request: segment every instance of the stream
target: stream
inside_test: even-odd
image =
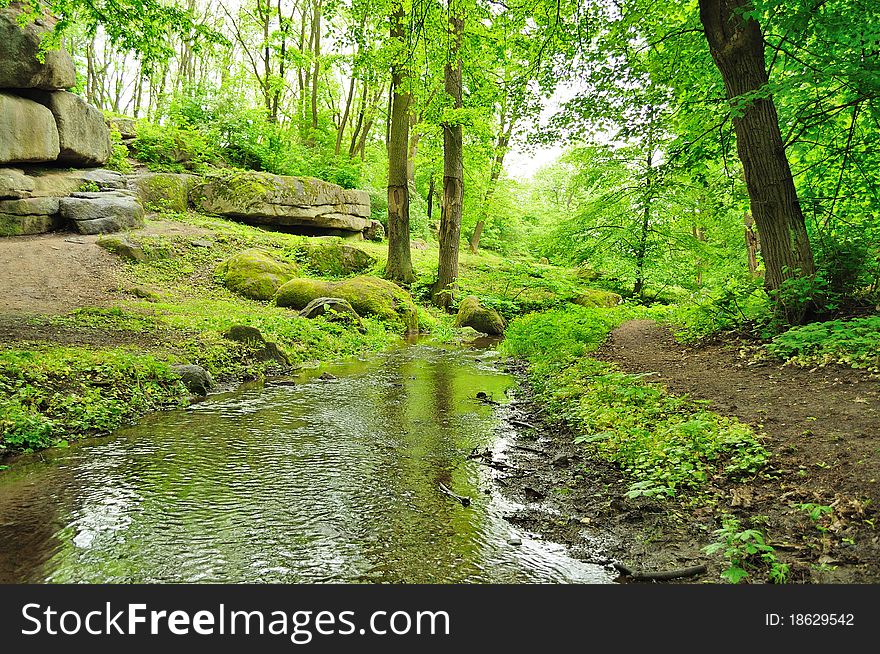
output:
[[[0,582],[154,583],[158,582],[301,583],[323,582],[438,583],[609,582],[612,575],[602,567],[575,560],[564,549],[517,530],[502,517],[514,508],[499,493],[488,468],[466,458],[474,448],[504,448],[502,410],[475,397],[479,391],[504,404],[516,380],[496,366],[497,354],[491,350],[411,344],[364,358],[345,361],[301,374],[291,385],[251,386],[213,396],[184,410],[155,413],[109,436],[28,456],[0,474]],[[440,490],[440,483],[472,501],[467,508]],[[324,371],[336,378],[320,379]]]

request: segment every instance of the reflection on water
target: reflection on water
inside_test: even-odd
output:
[[[107,439],[48,452],[0,475],[0,582],[482,582],[607,581],[605,570],[570,559],[562,550],[525,537],[521,548],[507,543],[516,532],[503,520],[484,468],[466,460],[471,449],[492,444],[497,420],[491,408],[474,399],[479,390],[501,401],[513,380],[488,363],[491,353],[412,345],[363,361],[353,361],[328,368],[337,380],[304,379],[297,385],[254,389],[215,397],[188,410],[155,414]],[[467,509],[439,491],[440,482],[474,501]]]

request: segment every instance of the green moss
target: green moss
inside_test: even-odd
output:
[[[417,332],[419,324],[417,308],[408,293],[392,282],[374,277],[362,276],[336,282],[332,282],[306,278],[292,279],[279,289],[275,298],[277,306],[301,310],[312,300],[319,297],[333,297],[347,300],[360,316],[374,316],[387,321],[399,324],[409,333]]]
[[[362,249],[335,240],[308,245],[305,251],[309,269],[316,274],[324,276],[342,277],[362,273],[373,267],[376,263],[377,259]]]
[[[454,327],[470,327],[482,333],[493,335],[499,335],[503,333],[506,326],[504,319],[496,310],[483,307],[476,296],[467,296],[460,304]]]
[[[575,304],[586,307],[601,307],[610,308],[619,305],[622,301],[622,297],[616,293],[594,289],[587,289],[582,291],[571,301]]]
[[[154,173],[138,178],[136,183],[139,196],[144,205],[148,208],[159,211],[186,211],[189,201],[189,192],[192,182],[188,176],[170,173]]]
[[[272,298],[279,287],[296,275],[297,269],[294,264],[276,261],[265,251],[256,248],[252,248],[236,254],[224,261],[217,267],[216,272],[223,279],[226,286],[234,292],[249,298],[259,300],[268,300]]]

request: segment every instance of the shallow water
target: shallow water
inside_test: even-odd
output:
[[[188,409],[154,414],[108,438],[45,452],[0,474],[0,581],[5,582],[503,582],[604,582],[610,579],[605,569],[570,558],[564,550],[519,532],[502,519],[507,507],[494,491],[487,469],[465,458],[476,447],[493,446],[500,420],[496,409],[475,399],[480,390],[502,403],[515,380],[493,365],[493,352],[411,345],[365,359],[324,367],[338,379],[320,381],[314,372],[299,379],[295,385],[247,389],[215,396]],[[438,489],[441,483],[473,501],[465,508]],[[522,546],[507,543],[520,537]]]

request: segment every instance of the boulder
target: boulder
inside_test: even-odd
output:
[[[340,322],[348,324],[354,324],[361,328],[362,324],[360,317],[350,303],[345,300],[338,298],[321,297],[313,300],[306,305],[300,312],[300,316],[306,318],[314,318],[318,316],[324,316],[328,321],[335,322]]]
[[[467,296],[459,305],[458,313],[455,322],[455,327],[470,327],[480,332],[491,335],[502,335],[506,327],[506,323],[503,317],[494,309],[483,307],[476,296]]]
[[[273,342],[267,342],[260,331],[260,330],[254,327],[243,325],[235,325],[224,333],[224,337],[229,340],[246,344],[254,348],[254,356],[258,361],[267,362],[274,362],[284,367],[289,367],[290,363],[288,358],[284,352]]]
[[[31,100],[0,92],[0,164],[13,163],[28,163],[56,161],[60,151],[58,130],[52,113],[44,106]],[[6,66],[6,62],[0,54],[1,69]]]
[[[207,180],[195,186],[190,195],[191,202],[197,210],[211,214],[218,214],[252,224],[315,230],[339,230],[345,232],[361,232],[369,226],[370,208],[367,192],[342,189],[337,185],[312,178],[301,178],[254,172],[240,172]]]
[[[71,223],[75,230],[83,234],[98,234],[115,232],[143,226],[144,210],[137,198],[128,193],[120,191],[111,191],[107,192],[75,192],[69,197],[60,199],[60,213],[63,218]]]
[[[372,276],[361,276],[333,282],[307,278],[293,278],[277,290],[275,297],[277,306],[303,310],[316,298],[338,298],[347,301],[359,316],[372,316],[401,325],[407,333],[418,332],[418,315],[416,307],[408,293],[392,282]]]
[[[194,175],[170,173],[152,172],[132,177],[129,181],[129,187],[136,192],[144,206],[150,209],[179,212],[185,212],[188,207],[188,199],[190,187],[200,179]]]
[[[57,126],[60,149],[58,162],[72,166],[93,167],[103,165],[110,157],[112,149],[109,132],[104,120],[102,112],[75,94],[64,91],[33,91],[28,93],[29,97],[45,106],[52,112]]]
[[[363,250],[335,239],[328,238],[307,245],[305,251],[309,269],[315,273],[324,276],[334,276],[339,277],[362,273],[376,265],[376,258]]]
[[[55,198],[26,198],[22,199],[0,200],[0,236],[30,235],[48,232],[63,226],[63,221],[59,215],[59,200]]]
[[[76,83],[74,63],[69,54],[63,49],[53,50],[44,53],[43,62],[38,57],[42,39],[52,31],[56,22],[54,18],[45,17],[21,26],[17,20],[22,11],[22,3],[15,2],[0,10],[0,87],[21,89],[34,88],[53,90],[72,88]]]
[[[173,371],[178,375],[190,393],[200,396],[205,396],[210,389],[214,387],[214,380],[208,371],[201,366],[190,364],[172,365]]]
[[[97,245],[125,260],[138,263],[166,258],[169,254],[166,250],[159,248],[144,247],[144,245],[128,237],[119,235],[104,235],[97,239]]]
[[[297,273],[297,267],[293,264],[277,261],[263,250],[252,248],[236,254],[221,263],[216,269],[216,273],[223,278],[224,283],[231,291],[255,300],[270,300],[284,283],[293,278]]]
[[[266,341],[259,329],[254,327],[243,325],[234,325],[226,331],[223,335],[227,340],[253,345],[264,345]]]
[[[370,220],[370,224],[368,226],[363,232],[364,239],[374,241],[382,241],[385,237],[385,229],[381,222],[377,220]]]
[[[73,193],[87,189],[102,191],[126,190],[126,177],[119,172],[103,169],[76,169],[70,170],[44,169],[30,172],[29,173],[34,186],[31,196],[60,197],[67,196]]]
[[[615,293],[594,289],[589,289],[578,294],[572,301],[575,304],[586,307],[614,307],[623,302],[622,297]]]
[[[13,168],[0,168],[0,199],[16,199],[29,197],[35,188],[34,180],[21,170]]]
[[[136,120],[128,117],[111,117],[106,119],[106,124],[109,130],[118,132],[121,139],[133,139],[137,137]]]

